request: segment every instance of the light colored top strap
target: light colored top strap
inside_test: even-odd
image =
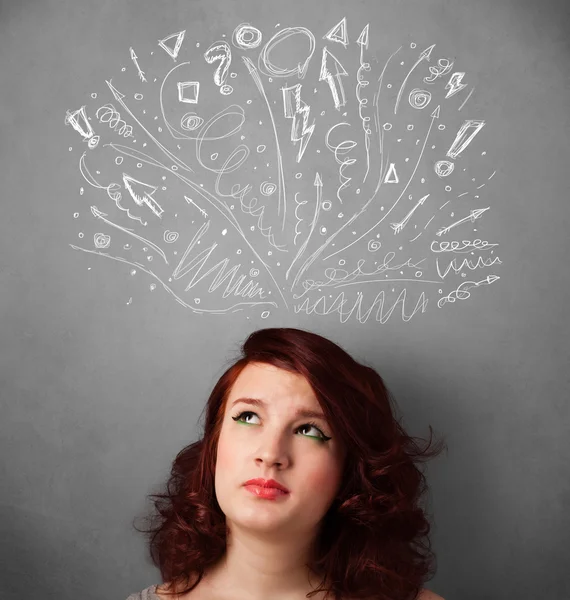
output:
[[[137,593],[132,594],[125,600],[159,600],[159,599],[155,592],[156,592],[157,584],[150,586]]]

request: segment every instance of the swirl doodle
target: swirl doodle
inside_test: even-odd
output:
[[[115,131],[121,136],[128,138],[133,136],[133,130],[132,126],[127,124],[124,120],[121,119],[120,114],[111,103],[107,103],[99,108],[96,112],[96,117],[103,123],[109,123],[110,128]]]
[[[94,235],[94,244],[96,248],[107,248],[110,246],[111,238],[108,234],[98,233]]]
[[[166,243],[173,243],[177,241],[179,237],[179,233],[174,231],[166,230],[164,234],[163,238]]]

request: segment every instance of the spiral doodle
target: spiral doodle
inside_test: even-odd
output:
[[[259,269],[255,268],[251,268],[249,273],[250,277],[255,277],[259,276]]]
[[[163,237],[164,237],[164,241],[167,243],[174,243],[179,237],[179,236],[178,232],[170,231],[171,230],[166,230]]]
[[[107,103],[99,108],[96,112],[96,116],[101,123],[108,123],[112,130],[116,131],[120,135],[126,138],[134,136],[132,126],[127,125],[125,121],[121,120],[119,113],[111,103]]]
[[[265,196],[269,196],[273,194],[277,189],[277,185],[274,183],[265,181],[260,185],[260,189],[261,193]]]
[[[199,128],[203,124],[204,120],[195,113],[194,112],[190,112],[183,115],[181,119],[181,126],[183,130],[189,131],[193,131]]]
[[[416,88],[410,92],[409,97],[409,102],[412,107],[416,109],[422,109],[426,107],[430,102],[432,97],[431,93],[427,90],[423,90]]]
[[[109,235],[101,233],[97,233],[95,234],[94,235],[94,244],[96,248],[109,248],[111,239]]]
[[[368,251],[373,252],[375,252],[380,249],[381,245],[381,242],[373,239],[369,241],[367,247],[368,247]]]

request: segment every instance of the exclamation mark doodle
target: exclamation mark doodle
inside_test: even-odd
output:
[[[449,157],[455,159],[471,142],[485,124],[485,121],[481,120],[466,120],[458,132],[454,141],[446,154]]]
[[[455,159],[464,151],[483,127],[486,121],[480,120],[466,120],[461,127],[456,135],[455,139],[446,154],[450,158]],[[434,169],[437,175],[441,178],[450,175],[454,169],[454,164],[450,161],[442,160],[435,163]]]

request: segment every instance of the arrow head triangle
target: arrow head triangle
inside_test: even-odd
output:
[[[319,79],[320,81],[325,80],[332,75],[331,71],[329,68],[328,63],[329,57],[334,63],[336,72],[335,76],[345,75],[349,75],[348,74],[342,65],[338,60],[325,46],[323,49],[323,53],[321,66],[321,70]]]
[[[429,62],[431,54],[436,44],[433,44],[433,45],[423,51],[420,55],[420,59],[426,58]]]
[[[357,43],[363,46],[367,49],[368,49],[369,43],[369,24],[367,24],[363,30],[358,38]]]

